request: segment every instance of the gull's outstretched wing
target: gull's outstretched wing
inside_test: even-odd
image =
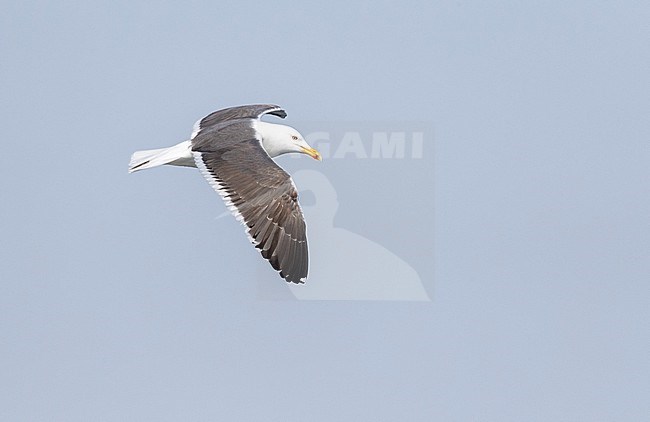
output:
[[[246,226],[246,230],[252,243],[260,250],[262,255],[285,280],[294,283],[303,283],[308,273],[308,251],[305,222],[298,200],[297,190],[289,175],[268,156],[256,138],[237,143],[237,148],[216,148],[203,151],[194,149],[193,154],[197,167],[210,184],[222,197],[233,214]]]
[[[257,104],[255,105],[249,105],[233,107],[220,110],[214,112],[197,121],[194,125],[191,137],[191,140],[203,130],[235,120],[246,119],[257,119],[266,114],[274,115],[284,119],[287,114],[280,106],[271,104]]]

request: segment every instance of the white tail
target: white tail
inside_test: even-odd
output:
[[[129,173],[166,164],[171,165],[192,167],[196,167],[191,151],[191,141],[184,141],[174,146],[167,148],[139,151],[132,154],[129,166]]]

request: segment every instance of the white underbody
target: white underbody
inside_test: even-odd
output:
[[[129,166],[129,172],[133,172],[163,165],[167,165],[191,167],[196,167],[191,148],[191,140],[187,140],[171,147],[158,149],[138,151],[132,154]],[[268,123],[257,120],[253,122],[253,127],[261,140],[261,145],[270,157],[275,157],[279,155],[291,152],[301,152],[299,148],[301,144],[295,144],[287,141],[290,137],[285,135],[288,130],[295,130],[287,126],[283,125]],[[309,147],[302,139],[305,147]],[[195,137],[197,132],[192,133]]]

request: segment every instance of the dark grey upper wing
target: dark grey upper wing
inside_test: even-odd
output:
[[[222,197],[235,216],[247,226],[246,230],[253,244],[286,281],[297,283],[303,283],[308,273],[308,252],[305,221],[299,204],[297,191],[289,175],[276,164],[262,148],[257,139],[239,142],[235,148],[212,149],[203,151],[195,149],[193,153],[198,168],[211,185]]]
[[[228,108],[216,111],[210,114],[196,122],[193,128],[191,139],[193,139],[201,130],[233,120],[244,119],[256,119],[265,114],[269,114],[284,118],[288,115],[280,106],[271,104],[256,104],[254,105],[247,105]]]

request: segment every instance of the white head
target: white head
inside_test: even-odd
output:
[[[301,153],[306,154],[319,161],[322,159],[320,153],[316,150],[310,147],[299,132],[295,129],[289,126],[278,124],[274,124],[261,121],[254,121],[254,128],[261,137],[262,145],[271,158],[288,153]]]

